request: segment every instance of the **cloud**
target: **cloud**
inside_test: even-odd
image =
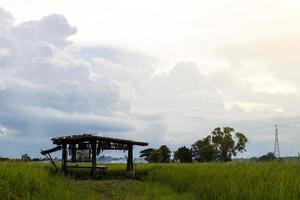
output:
[[[287,62],[291,62],[300,61],[298,54],[300,49],[299,44],[300,46],[300,40],[299,33],[293,32],[284,33],[275,35],[269,35],[264,37],[260,37],[246,41],[237,41],[228,43],[222,47],[216,50],[215,53],[217,57],[231,60],[240,61],[256,61],[267,62],[270,64],[275,62],[273,61],[280,61],[284,60]],[[227,50],[230,49],[230,51]]]
[[[145,81],[149,79],[152,75],[154,71],[154,67],[157,63],[157,59],[148,55],[141,53],[114,47],[102,46],[98,45],[98,46],[83,47],[76,50],[75,49],[73,53],[80,58],[90,62],[92,72],[99,74],[99,73],[109,77],[119,82],[125,83],[129,83],[136,89],[140,89],[140,83]]]
[[[164,73],[164,74],[157,75],[144,84],[144,89],[146,94],[145,98],[152,102],[151,104],[158,105],[162,108],[162,112],[165,109],[177,109],[182,111],[185,110],[196,110],[206,112],[216,112],[220,110],[224,109],[224,105],[220,95],[209,79],[199,73],[197,66],[192,62],[178,62],[168,74]]]
[[[141,89],[142,83],[152,76],[155,58],[136,52],[114,47],[105,47],[101,46],[87,47],[74,46],[68,38],[76,33],[76,27],[71,26],[62,15],[50,15],[38,20],[28,21],[18,25],[6,25],[0,36],[0,134],[2,138],[0,149],[2,153],[12,156],[20,155],[21,153],[28,152],[35,156],[39,156],[39,149],[51,146],[49,138],[60,135],[93,132],[98,132],[107,136],[150,141],[157,144],[156,137],[165,134],[165,125],[161,116],[133,112],[134,100],[140,96],[137,91]],[[14,18],[7,12],[0,9],[0,16],[7,16],[7,20]],[[11,149],[18,141],[22,141],[17,149]]]
[[[298,50],[292,41],[298,44],[298,35],[293,35],[291,42],[288,35],[230,43],[216,50],[210,59],[214,62],[197,63],[179,60],[174,66],[166,66],[170,71],[158,74],[159,59],[141,52],[107,45],[80,46],[71,42],[70,37],[77,33],[77,28],[69,24],[63,15],[52,15],[15,25],[13,17],[9,12],[0,9],[0,128],[1,142],[0,149],[4,154],[13,152],[17,154],[28,152],[39,157],[38,149],[51,146],[49,138],[53,136],[86,132],[100,132],[104,135],[123,138],[130,138],[150,142],[153,148],[166,143],[174,150],[181,145],[187,146],[210,133],[217,126],[233,126],[239,131],[245,132],[251,141],[249,156],[265,153],[272,150],[273,139],[273,125],[278,122],[283,132],[281,143],[283,147],[293,146],[285,154],[296,152],[297,148],[290,140],[297,141],[299,135],[297,130],[300,111],[296,105],[300,104],[299,91],[298,66],[300,60],[297,55]],[[11,148],[17,144],[21,147],[16,150]],[[221,67],[209,65],[223,63]],[[205,73],[200,69],[206,69]]]
[[[13,23],[14,20],[12,14],[7,11],[6,11],[0,7],[0,34],[3,33],[4,33],[10,29],[12,27]]]
[[[40,20],[30,21],[14,26],[7,21],[12,18],[9,13],[1,9],[0,14],[7,19],[1,18],[0,22],[5,29],[0,36],[0,123],[0,135],[7,135],[6,140],[12,143],[16,142],[18,137],[26,141],[30,138],[38,138],[49,143],[49,137],[60,135],[88,132],[99,132],[108,136],[122,137],[144,138],[139,135],[145,130],[152,130],[148,125],[157,126],[160,130],[163,126],[160,122],[144,120],[142,116],[131,113],[131,104],[127,97],[135,90],[128,79],[123,79],[113,76],[114,69],[107,73],[100,71],[110,65],[118,65],[121,69],[119,75],[128,70],[127,74],[134,73],[132,68],[141,69],[136,75],[145,77],[150,76],[152,69],[147,63],[151,59],[137,53],[110,48],[84,48],[73,46],[68,37],[76,33],[76,28],[70,25],[62,15],[51,15],[44,17]],[[38,155],[37,151],[43,146],[32,149],[24,149],[24,151],[34,152],[34,155]],[[98,59],[102,59],[104,65],[99,64]],[[14,130],[12,134],[7,130]],[[133,62],[136,57],[137,63]]]
[[[33,41],[42,41],[47,42],[58,47],[64,48],[71,43],[66,39],[70,36],[76,33],[77,31],[76,27],[70,26],[68,22],[64,16],[60,15],[53,14],[42,18],[41,20],[35,21],[28,21],[16,26],[11,30],[14,37],[20,40]]]
[[[299,79],[296,75],[300,72],[298,67],[300,60],[298,55],[300,38],[296,33],[287,33],[258,38],[247,41],[240,41],[230,42],[226,45],[218,49],[214,53],[214,57],[218,59],[223,59],[232,63],[224,69],[216,73],[211,75],[211,79],[213,80],[217,87],[221,89],[226,97],[226,101],[231,102],[237,101],[249,104],[250,103],[260,105],[265,104],[265,111],[276,110],[282,110],[281,115],[294,115],[300,112],[294,105],[300,103],[299,88]]]
[[[8,129],[4,126],[0,124],[0,136],[5,135],[9,134],[8,133]]]
[[[248,68],[248,72],[253,71],[251,72],[259,75],[263,74],[267,74],[279,82],[281,81],[285,82],[289,81],[299,86],[299,80],[296,75],[299,70],[298,65],[300,62],[299,54],[300,38],[298,32],[287,32],[280,34],[274,35],[270,35],[265,37],[261,37],[254,39],[246,41],[240,41],[230,42],[214,51],[214,57],[218,59],[222,59],[231,61],[235,67],[235,69]]]
[[[154,114],[155,113],[160,115],[166,124],[166,129],[165,134],[161,134],[160,139],[161,143],[165,143],[169,145],[174,149],[178,147],[178,145],[186,145],[191,144],[197,139],[203,137],[215,126],[215,122],[211,123],[211,118],[215,119],[219,115],[225,112],[223,101],[217,90],[207,78],[199,73],[197,66],[192,62],[178,62],[168,73],[158,74],[154,76],[143,84],[143,92],[141,96],[137,101],[134,108],[139,112],[148,114],[150,113]]]

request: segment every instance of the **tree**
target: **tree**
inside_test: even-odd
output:
[[[145,149],[140,152],[140,157],[145,157],[143,158],[149,162],[170,162],[171,152],[169,148],[165,145],[162,145],[159,149],[155,149],[151,148]]]
[[[192,145],[192,155],[194,159],[195,160],[200,162],[211,161],[215,159],[217,153],[213,145],[211,140],[211,136],[207,136],[207,137],[197,141]]]
[[[270,152],[268,153],[267,154],[260,157],[259,158],[258,160],[261,161],[269,161],[276,160],[276,155],[275,157],[274,153]]]
[[[178,150],[174,152],[174,160],[184,163],[187,163],[192,162],[192,150],[188,148],[185,146],[178,148]]]
[[[148,161],[152,163],[157,163],[162,162],[163,158],[161,151],[157,149],[155,149],[152,151],[151,152],[149,156],[149,160]]]
[[[21,160],[26,161],[30,161],[31,160],[30,156],[26,153],[24,154],[22,154],[21,159]]]
[[[149,158],[150,154],[154,149],[152,148],[148,148],[146,149],[145,149],[140,152],[140,156],[138,157],[142,157],[149,162]]]
[[[248,143],[248,139],[246,137],[243,133],[235,133],[235,137],[236,141],[234,140],[232,136],[234,132],[235,132],[233,128],[229,127],[223,127],[223,130],[219,127],[214,129],[214,130],[211,134],[211,140],[214,147],[217,153],[217,159],[219,160],[226,161],[230,161],[232,157],[232,156],[236,156],[238,152],[242,152],[241,153],[246,151],[246,143]]]
[[[165,145],[162,145],[159,149],[160,153],[161,151],[162,158],[161,162],[166,162],[164,163],[169,162],[170,162],[171,152],[169,148]]]

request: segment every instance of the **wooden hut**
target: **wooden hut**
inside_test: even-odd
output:
[[[128,151],[127,162],[126,174],[129,178],[134,175],[133,159],[133,145],[147,146],[148,143],[122,139],[106,137],[93,134],[82,134],[80,135],[75,135],[56,137],[52,138],[53,144],[58,145],[52,149],[46,150],[42,150],[41,154],[46,156],[52,163],[56,167],[55,163],[52,158],[50,154],[56,151],[62,150],[62,171],[66,176],[68,168],[91,168],[91,175],[94,179],[96,176],[96,172],[97,168],[101,172],[105,171],[106,166],[96,166],[96,157],[101,152],[105,150],[121,150]],[[68,165],[69,162],[75,163],[84,162],[89,162],[92,164],[89,166]]]

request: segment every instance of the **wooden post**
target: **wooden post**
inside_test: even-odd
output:
[[[128,146],[128,150],[127,165],[127,170],[126,175],[128,175],[126,176],[130,178],[134,176],[133,165],[133,149],[132,145],[130,145]]]
[[[67,145],[65,144],[63,144],[62,147],[62,171],[64,175],[67,175],[66,158],[67,160],[67,148],[66,150]]]
[[[72,162],[76,162],[76,144],[73,144],[72,147]]]
[[[92,178],[96,178],[96,141],[93,141],[92,144],[92,167],[91,172]]]

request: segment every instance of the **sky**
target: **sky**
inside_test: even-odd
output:
[[[0,156],[20,157],[22,153],[28,153],[34,157],[39,156],[40,149],[52,147],[50,137],[77,133],[96,132],[106,136],[125,138],[150,142],[150,147],[156,148],[166,143],[173,151],[182,146],[189,146],[210,133],[214,128],[222,126],[233,126],[236,131],[243,132],[250,140],[246,153],[238,156],[245,157],[258,156],[273,151],[274,141],[274,125],[279,124],[279,143],[282,156],[297,155],[300,150],[300,98],[299,94],[300,82],[298,77],[300,61],[300,2],[295,0],[278,1],[270,0],[261,1],[257,0],[249,1],[228,0],[196,1],[169,1],[113,0],[109,1],[89,0],[84,1],[54,0],[49,1],[27,0],[0,0]],[[135,157],[140,149],[136,148]]]

